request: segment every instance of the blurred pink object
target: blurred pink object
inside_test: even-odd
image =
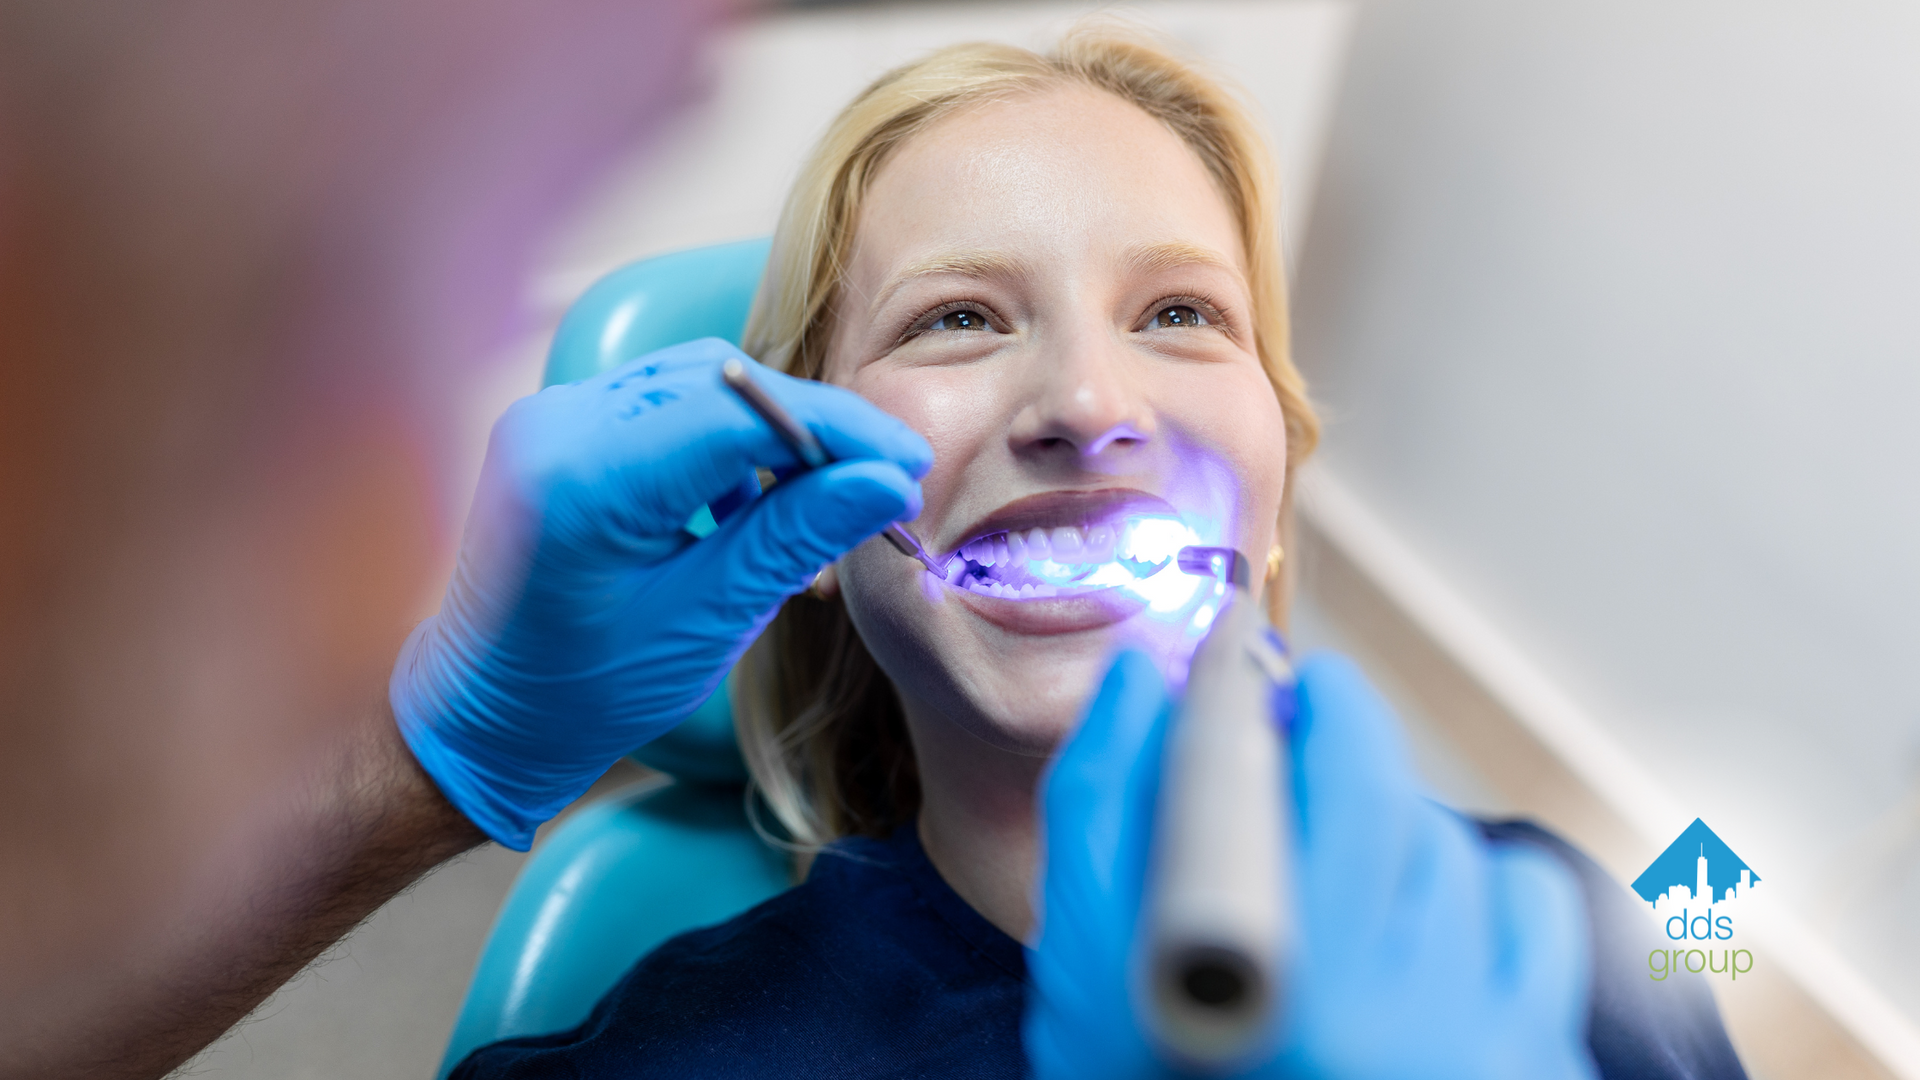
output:
[[[668,0],[337,0],[275,5],[223,0],[154,5],[31,0],[0,10],[0,822],[0,1075],[157,1075],[151,1030],[164,1023],[185,1053],[211,1037],[198,987],[219,982],[228,937],[301,914],[299,875],[332,855],[319,806],[338,796],[356,740],[387,725],[382,692],[395,650],[443,574],[452,531],[435,504],[440,451],[471,369],[514,331],[534,246],[599,170],[628,151],[692,92],[701,36],[725,14],[721,3]],[[341,851],[379,821],[333,824]]]

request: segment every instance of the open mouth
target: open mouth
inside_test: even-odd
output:
[[[1167,569],[1191,533],[1177,517],[1136,515],[1120,521],[1078,526],[1071,525],[996,532],[962,545],[947,575],[948,584],[984,595],[1010,599],[1038,599],[1075,596],[1128,585],[1150,578]]]
[[[949,585],[982,595],[1014,601],[1078,597],[1144,582],[1169,569],[1181,548],[1194,542],[1193,534],[1170,504],[1157,497],[1131,490],[1083,493],[1056,493],[1012,504],[982,524],[986,526],[955,551],[945,579]]]

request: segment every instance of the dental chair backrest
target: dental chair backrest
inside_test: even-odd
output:
[[[562,1032],[584,1022],[594,1005],[639,958],[675,933],[724,920],[788,887],[788,858],[759,838],[745,818],[745,768],[735,738],[725,686],[684,722],[631,756],[671,778],[644,782],[581,809],[540,839],[502,907],[476,968],[439,1072],[442,1078],[473,1049],[502,1039]],[[568,311],[556,333],[545,372],[546,385],[576,381],[666,346],[711,335],[738,343],[770,248],[763,239],[670,254],[628,265],[597,281]]]

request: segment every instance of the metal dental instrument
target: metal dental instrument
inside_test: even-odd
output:
[[[1186,693],[1166,746],[1136,975],[1136,999],[1159,1051],[1179,1066],[1208,1072],[1230,1070],[1273,1046],[1286,990],[1284,978],[1295,935],[1291,882],[1294,828],[1288,743],[1274,712],[1275,698],[1291,703],[1294,671],[1254,594],[1247,560],[1233,549],[1194,546],[1180,550],[1177,564],[1187,573],[1215,577],[1231,589],[1192,661]]]
[[[1177,553],[1177,561],[1180,571],[1192,575],[1214,577],[1244,593],[1251,593],[1250,565],[1247,559],[1235,549],[1218,547],[1186,546]]]
[[[835,460],[810,430],[800,424],[752,380],[744,364],[737,359],[729,359],[722,365],[722,378],[725,385],[766,422],[800,459],[804,470],[817,469]],[[888,524],[881,534],[895,549],[919,562],[938,577],[945,578],[950,563],[942,565],[929,556],[920,543],[898,523]]]

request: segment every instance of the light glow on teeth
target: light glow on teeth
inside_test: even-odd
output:
[[[1206,582],[1202,578],[1179,571],[1174,558],[1184,546],[1205,543],[1202,537],[1178,518],[1165,515],[1143,515],[1084,528],[1064,527],[998,534],[973,541],[959,550],[947,577],[949,584],[983,595],[1009,599],[1040,599],[1120,588],[1146,602],[1151,612],[1169,616],[1184,608]]]

